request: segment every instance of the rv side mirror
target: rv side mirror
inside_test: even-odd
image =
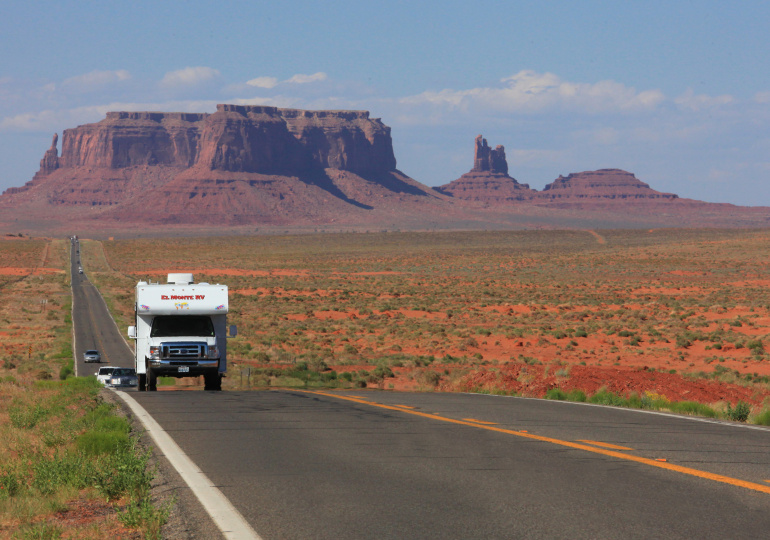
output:
[[[136,339],[136,326],[129,326],[128,329],[128,337],[132,339]]]
[[[237,326],[235,325],[231,325],[229,329],[229,331],[230,337],[234,337],[237,336]]]

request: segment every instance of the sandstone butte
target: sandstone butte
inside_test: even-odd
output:
[[[770,221],[770,208],[705,203],[655,191],[626,171],[608,169],[570,174],[537,191],[509,176],[504,147],[490,148],[482,137],[476,137],[473,168],[456,180],[434,190],[397,170],[390,128],[366,111],[318,111],[221,104],[215,113],[109,112],[103,120],[63,131],[60,156],[57,134],[40,162],[40,170],[23,187],[9,188],[0,197],[0,225],[8,229],[72,231],[223,228],[246,231],[259,227],[341,230],[386,229],[573,228],[679,226],[766,226]]]

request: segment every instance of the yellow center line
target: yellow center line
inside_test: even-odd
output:
[[[598,441],[586,440],[577,440],[580,442],[597,446],[618,450],[633,450],[633,448],[602,442]]]
[[[462,420],[466,421],[484,425],[497,425],[497,423],[493,422],[486,421],[470,418],[465,418]]]
[[[483,425],[478,423],[444,417],[433,414],[404,409],[399,407],[371,402],[351,396],[344,396],[321,391],[301,390],[297,391],[350,401],[431,419],[503,433],[589,452],[647,465],[688,475],[740,487],[751,490],[770,494],[770,486],[742,480],[723,475],[685,467],[662,461],[622,453],[608,449],[532,434],[525,431],[515,431],[489,425]]]
[[[404,405],[400,404],[395,406],[406,409],[416,409],[416,407],[412,406]]]

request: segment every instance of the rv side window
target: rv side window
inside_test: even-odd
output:
[[[215,337],[214,328],[211,319],[206,316],[181,316],[171,315],[169,316],[158,316],[154,318],[152,325],[150,337],[182,337],[186,336],[207,337]]]

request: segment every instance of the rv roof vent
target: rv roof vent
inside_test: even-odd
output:
[[[169,273],[167,280],[168,284],[184,285],[188,285],[194,282],[193,273]]]

